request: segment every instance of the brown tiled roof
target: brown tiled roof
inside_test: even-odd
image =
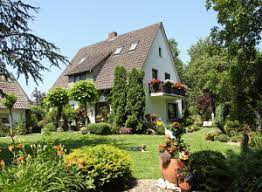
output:
[[[28,97],[18,82],[14,80],[15,81],[0,81],[0,90],[1,90],[5,93],[12,93],[16,95],[17,96],[17,100],[14,106],[15,109],[29,109],[30,107],[30,101]],[[0,109],[3,108],[5,108],[0,101]],[[2,98],[0,95],[0,99]]]
[[[93,70],[95,66],[96,66],[108,57],[111,53],[112,52],[107,52],[109,53],[99,53],[94,55],[90,55],[84,56],[83,57],[79,62],[80,63],[73,66],[69,71],[64,74],[65,75],[69,76],[70,75],[81,73]]]
[[[53,86],[54,87],[68,87],[68,77],[67,75],[85,71],[92,70],[95,66],[99,64],[99,61],[103,60],[107,55],[108,57],[105,61],[95,80],[96,85],[98,89],[108,89],[112,87],[114,76],[114,70],[117,65],[122,65],[128,70],[135,68],[142,68],[150,51],[151,46],[156,34],[162,23],[157,23],[140,29],[117,36],[116,38],[110,41],[106,40],[100,42],[80,49],[76,55],[69,64],[64,71],[59,77]],[[112,53],[119,47],[123,47],[122,51],[118,56],[113,54],[109,55],[107,54]],[[133,51],[129,51],[131,44],[137,42],[138,42],[137,48]],[[83,58],[89,58],[84,60]],[[83,63],[81,63],[82,59]],[[78,66],[80,62],[81,64]],[[93,58],[98,57],[95,59]]]

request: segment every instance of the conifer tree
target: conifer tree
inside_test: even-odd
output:
[[[143,121],[145,109],[145,94],[143,86],[143,82],[144,72],[141,70],[136,69],[132,69],[132,70],[128,75],[128,81],[127,88],[128,86],[127,95],[126,113],[127,117],[126,124],[127,127],[131,127],[134,131],[132,132],[141,133],[143,125]]]
[[[113,87],[111,91],[111,97],[110,97],[112,109],[112,115],[113,127],[116,131],[119,127],[123,126],[126,120],[125,110],[126,102],[126,86],[127,74],[126,69],[122,66],[116,66],[115,71],[115,75],[114,80]]]

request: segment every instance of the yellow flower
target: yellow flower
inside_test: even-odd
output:
[[[161,126],[163,126],[163,122],[162,121],[158,121],[157,120],[156,125],[160,127]]]

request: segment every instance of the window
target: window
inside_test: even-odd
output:
[[[135,50],[138,44],[138,40],[137,42],[132,43],[129,49],[129,51]]]
[[[78,63],[79,64],[80,64],[87,58],[85,57],[81,59]]]
[[[179,117],[177,115],[177,104],[175,103],[168,103],[168,120],[171,121],[175,118]]]
[[[158,79],[158,70],[154,69],[152,69],[152,79]]]
[[[162,57],[162,49],[163,48],[159,47],[159,56]]]
[[[169,73],[165,73],[165,80],[170,79],[170,74]]]
[[[120,54],[123,48],[124,47],[119,47],[115,50],[114,55]]]

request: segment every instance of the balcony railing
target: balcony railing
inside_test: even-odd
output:
[[[186,92],[185,88],[180,86],[176,86],[176,84],[166,83],[162,81],[159,82],[149,83],[149,94],[157,93],[161,93],[169,95],[173,96],[172,95],[176,96],[177,95],[181,96],[185,96]]]

